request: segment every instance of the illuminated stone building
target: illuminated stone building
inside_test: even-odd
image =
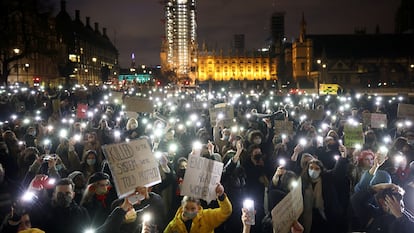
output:
[[[190,79],[194,83],[196,76],[197,52],[197,37],[196,30],[197,26],[196,19],[196,0],[165,0],[165,38],[163,42],[161,54],[161,61],[163,72],[164,73],[170,72],[175,74],[178,79]]]
[[[367,88],[380,87],[408,87],[413,84],[414,62],[414,33],[386,34],[381,34],[378,28],[375,33],[369,34],[364,31],[366,30],[359,31],[354,34],[330,35],[310,35],[306,34],[306,24],[303,17],[299,39],[292,44],[292,70],[293,82],[297,82],[299,87],[313,88],[317,88],[319,83],[337,83],[344,87],[349,88],[363,87]]]
[[[83,84],[97,84],[118,74],[119,69],[118,58],[118,52],[116,48],[109,39],[106,33],[106,27],[100,31],[99,24],[95,22],[94,27],[91,26],[89,17],[86,17],[85,25],[80,18],[80,11],[77,10],[73,21],[66,11],[66,2],[63,0],[61,2],[61,9],[56,18],[56,29],[59,42],[66,46],[66,50],[63,54],[64,59],[61,60],[59,66],[60,76],[69,77],[76,82]]]
[[[221,52],[203,50],[199,52],[198,61],[198,79],[200,82],[212,80],[217,81],[244,80],[248,81],[259,80],[276,80],[276,60],[271,58],[268,51],[264,52],[247,52],[243,53],[231,52],[225,53]]]

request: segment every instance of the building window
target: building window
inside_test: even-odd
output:
[[[301,70],[304,71],[305,69],[305,63],[302,62],[301,65]]]

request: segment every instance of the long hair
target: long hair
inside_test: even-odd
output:
[[[326,170],[323,164],[320,160],[316,159],[311,159],[307,164],[306,169],[302,169],[301,177],[302,177],[303,184],[309,184],[311,181],[311,179],[309,175],[308,171],[310,164],[314,164],[320,167],[321,172],[320,175],[322,176],[326,171]]]

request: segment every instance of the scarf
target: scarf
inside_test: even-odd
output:
[[[303,196],[304,206],[304,210],[302,215],[304,230],[305,233],[309,233],[311,230],[312,225],[312,221],[313,209],[318,209],[320,214],[322,218],[326,220],[326,217],[324,209],[324,202],[322,194],[322,182],[321,177],[320,177],[315,180],[312,180],[311,183],[306,186],[304,190]]]

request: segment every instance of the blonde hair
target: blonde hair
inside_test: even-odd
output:
[[[128,120],[126,125],[126,129],[129,130],[136,129],[138,126],[138,122],[135,118],[131,118],[129,119]],[[135,127],[133,129],[132,125],[134,125],[135,123]]]

